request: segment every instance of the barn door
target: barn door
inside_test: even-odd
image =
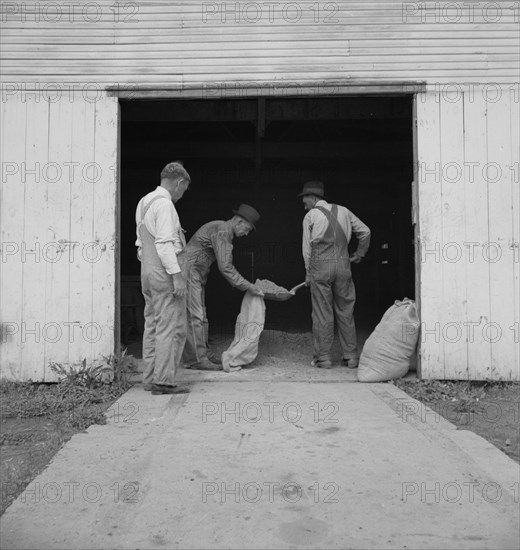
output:
[[[1,313],[0,376],[16,380],[51,381],[56,379],[48,365],[54,362],[64,365],[77,364],[85,359],[90,364],[114,352],[117,155],[118,139],[118,99],[104,97],[90,102],[80,94],[65,97],[53,102],[41,98],[36,94],[22,97],[15,95],[6,97],[2,104],[1,140],[2,144],[1,217],[0,225],[2,246],[0,294]]]
[[[519,132],[519,104],[506,89],[500,95],[489,97],[486,88],[477,87],[471,92],[461,93],[456,97],[435,93],[418,94],[416,101],[418,161],[417,172],[420,282],[419,287],[421,322],[421,373],[425,379],[520,380],[520,348],[518,344],[518,325],[520,317],[520,274],[518,252],[520,230],[518,170]]]

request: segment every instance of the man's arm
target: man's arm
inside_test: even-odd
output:
[[[234,266],[232,257],[233,245],[229,239],[228,232],[220,231],[211,235],[211,241],[219,270],[224,277],[232,286],[237,288],[242,291],[250,290],[254,285],[241,276]]]
[[[136,251],[137,258],[141,263],[142,259],[142,254],[141,250],[142,246],[141,241],[139,236],[138,234],[135,244],[137,248],[137,253]]]
[[[181,296],[185,294],[186,290],[186,281],[178,262],[176,248],[180,250],[182,246],[179,235],[180,227],[180,222],[176,211],[172,203],[167,200],[157,201],[157,205],[154,212],[155,218],[155,231],[156,233],[154,242],[156,247],[157,253],[162,264],[168,274],[172,275],[174,288],[172,293],[176,296]]]
[[[179,245],[179,239],[178,232],[180,225],[178,215],[172,203],[166,200],[157,201],[157,205],[155,211],[155,228],[156,232],[155,239],[155,244],[157,252],[163,266],[168,274],[173,275],[180,273],[181,269],[178,262],[174,244]]]
[[[302,253],[306,271],[308,271],[310,261],[311,251],[312,224],[311,220],[310,211],[305,216],[303,220],[302,250]]]
[[[370,243],[371,232],[367,225],[365,224],[351,212],[349,210],[349,214],[351,222],[352,230],[358,240],[358,245],[356,250],[351,260],[357,263],[365,256],[368,250]],[[356,262],[356,257],[358,259]]]
[[[140,263],[141,261],[141,251],[142,245],[140,236],[139,231],[139,227],[141,222],[139,213],[140,211],[141,201],[144,199],[140,199],[142,200],[138,203],[138,207],[136,209],[135,219],[136,223],[136,238],[135,245],[137,248],[137,257],[139,261]]]

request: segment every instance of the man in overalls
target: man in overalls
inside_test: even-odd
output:
[[[303,239],[302,248],[306,271],[306,282],[311,291],[314,352],[313,365],[320,368],[332,368],[331,352],[334,336],[334,318],[335,316],[343,356],[342,365],[351,368],[357,368],[359,360],[355,323],[354,319],[355,289],[352,277],[350,263],[359,263],[368,251],[370,239],[370,229],[345,207],[329,203],[324,200],[324,186],[322,182],[311,181],[304,184],[301,196],[307,213],[303,221]],[[356,252],[349,257],[348,246],[353,232],[357,236],[358,244]]]
[[[183,358],[185,365],[189,368],[199,370],[223,370],[219,360],[208,356],[208,324],[205,305],[205,287],[211,266],[216,261],[220,272],[230,285],[241,291],[250,291],[254,294],[263,296],[262,291],[239,274],[233,264],[233,238],[238,237],[244,237],[253,229],[260,218],[260,214],[252,207],[246,204],[241,204],[238,210],[233,210],[234,216],[226,221],[217,220],[209,222],[200,227],[189,241],[186,250],[187,308],[187,323],[188,331]]]
[[[166,394],[187,393],[188,390],[175,384],[176,370],[180,364],[186,336],[186,284],[183,272],[185,239],[178,215],[174,205],[183,195],[190,185],[190,176],[180,162],[173,162],[166,165],[161,173],[161,185],[141,199],[137,207],[136,212],[138,258],[141,262],[141,281],[145,304],[144,314],[145,320],[143,339],[143,384],[145,390],[151,390],[153,395]]]

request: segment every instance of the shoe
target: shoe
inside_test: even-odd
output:
[[[346,358],[342,359],[342,366],[344,366],[348,368],[353,369],[357,368],[359,364],[359,359],[357,358]]]
[[[191,392],[188,388],[176,386],[166,385],[152,384],[152,390],[151,388],[152,395],[169,394],[183,394]]]
[[[153,384],[144,384],[143,387],[144,391],[152,391],[152,388]]]
[[[222,370],[222,366],[216,364],[212,362],[206,357],[197,363],[190,365],[190,368],[194,370],[217,371],[218,371]]]
[[[321,360],[313,359],[310,366],[314,366],[318,368],[328,369],[332,368],[332,364],[330,360]]]
[[[318,361],[315,365],[319,368],[326,369],[330,369],[332,368],[332,364],[331,361],[327,360],[323,360],[325,361]]]
[[[240,371],[243,368],[240,366],[223,366],[222,369],[223,371],[227,372],[227,373]]]
[[[210,361],[216,365],[222,365],[222,362],[220,357],[213,354],[208,354],[208,357],[207,357]]]

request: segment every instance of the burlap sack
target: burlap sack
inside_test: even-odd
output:
[[[257,358],[259,339],[264,327],[265,319],[265,303],[263,298],[255,295],[248,291],[243,297],[240,314],[238,315],[235,327],[235,337],[233,341],[226,351],[222,353],[222,363],[224,371],[230,371],[235,370],[239,367],[252,363]]]
[[[360,382],[381,382],[400,378],[408,372],[413,361],[416,350],[419,332],[419,321],[415,301],[406,298],[402,301],[397,301],[386,311],[381,320],[367,340],[361,353],[357,375]]]

